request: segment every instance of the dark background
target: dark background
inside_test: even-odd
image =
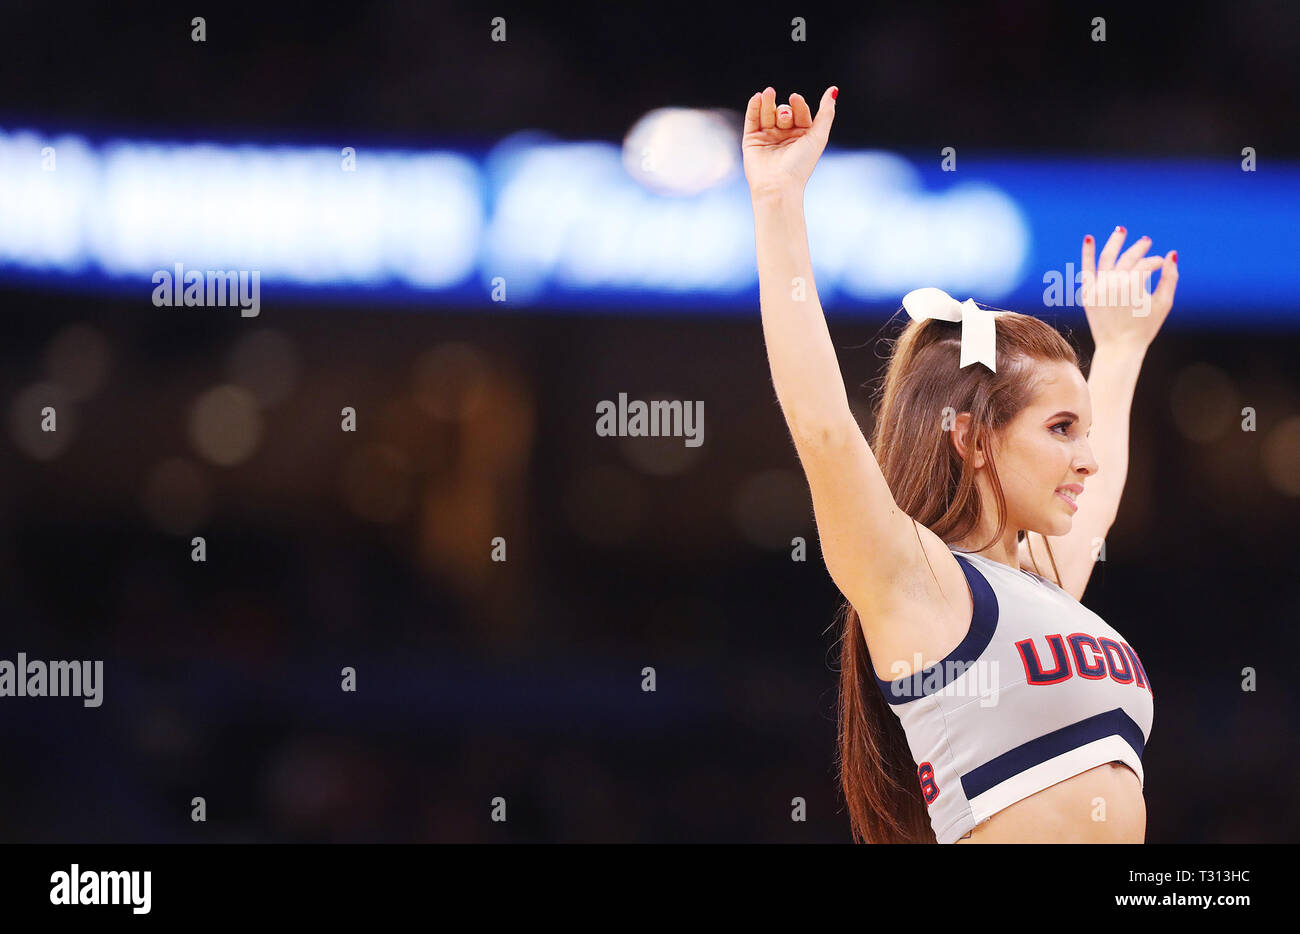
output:
[[[745,316],[621,315],[619,307],[528,316],[468,307],[265,300],[255,323],[209,309],[155,309],[146,296],[38,289],[1,279],[0,396],[7,416],[0,437],[0,656],[105,660],[105,703],[3,698],[0,838],[9,841],[848,841],[834,768],[838,593],[820,562],[808,493],[772,390],[757,310]],[[924,4],[772,11],[737,7],[571,5],[543,10],[410,3],[326,7],[6,6],[0,125],[165,137],[483,145],[526,126],[574,139],[618,139],[642,112],[666,104],[737,107],[768,83],[816,100],[827,83],[841,87],[836,144],[1050,154],[1235,156],[1245,144],[1294,160],[1300,31],[1289,8],[1265,3],[1094,8]],[[1156,691],[1156,715],[1145,759],[1149,842],[1279,842],[1297,837],[1296,770],[1296,500],[1274,478],[1296,466],[1298,333],[1184,332],[1177,305],[1144,365],[1134,404],[1131,467],[1119,518],[1084,601],[1138,648]],[[595,437],[595,404],[618,396],[704,400],[706,443]],[[195,402],[215,386],[241,381],[258,395],[254,453],[230,467],[203,458],[190,436]],[[864,429],[870,431],[869,391],[894,308],[859,306],[831,316],[843,372]],[[21,428],[28,386],[70,383],[53,452]],[[1088,359],[1092,348],[1081,315],[1057,320]],[[790,16],[807,17],[809,42],[790,43]],[[509,42],[487,41],[493,15],[508,18]],[[189,41],[191,15],[207,16],[207,44]],[[343,405],[358,409],[357,433],[338,430]],[[207,563],[189,560],[192,534],[207,538]],[[356,667],[359,691],[339,691],[341,667]],[[1107,17],[1108,42],[1088,40],[1094,15]],[[207,798],[208,822],[190,822],[191,797]],[[509,822],[490,821],[491,798],[507,798]],[[790,561],[792,537],[810,541],[808,562]],[[808,800],[808,823],[789,820],[793,796]],[[1238,430],[1245,405],[1258,411],[1258,432]],[[507,539],[508,561],[488,559],[496,535]],[[658,691],[641,692],[643,667],[656,668]],[[1258,670],[1258,691],[1240,689],[1245,666]]]

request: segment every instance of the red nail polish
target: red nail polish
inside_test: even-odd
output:
[[[838,93],[838,88],[833,88],[831,94],[833,100],[837,99]]]
[[[1171,260],[1175,263],[1177,263],[1177,252],[1176,250],[1171,253]]]
[[[1126,228],[1122,226],[1117,226],[1117,230],[1122,233],[1126,233]]]
[[[1085,243],[1090,244],[1090,246],[1093,242],[1093,238],[1090,234],[1085,236]]]

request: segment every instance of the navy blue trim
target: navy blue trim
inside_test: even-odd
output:
[[[1144,739],[1140,727],[1120,708],[1115,708],[1040,736],[1002,754],[961,776],[961,784],[968,800],[1036,765],[1093,741],[1112,735],[1118,735],[1132,747],[1140,760],[1144,749]]]
[[[899,705],[939,691],[978,659],[988,647],[996,630],[999,613],[998,601],[992,587],[971,561],[954,552],[969,584],[973,599],[973,612],[969,630],[962,642],[944,659],[912,675],[888,682],[873,674],[888,704]]]

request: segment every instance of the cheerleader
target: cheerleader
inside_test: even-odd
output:
[[[1144,354],[1170,311],[1178,277],[1176,252],[1149,258],[1147,236],[1122,251],[1126,230],[1117,226],[1098,253],[1091,234],[1082,241],[1083,303],[1096,348],[1086,381],[1074,349],[1054,328],[1034,317],[957,300],[936,288],[917,289],[902,298],[909,320],[891,344],[869,445],[852,412],[814,283],[802,205],[804,187],[827,143],[839,90],[827,88],[815,118],[801,94],[780,105],[771,86],[748,101],[741,148],[755,219],[762,324],[774,388],[808,482],[825,565],[843,594],[838,766],[855,842],[1144,842],[1146,820],[1142,756],[1153,722],[1153,689],[1134,644],[1080,603],[1099,550],[1116,515],[1127,471],[1130,405]],[[1150,293],[1145,285],[1158,269],[1160,286]]]

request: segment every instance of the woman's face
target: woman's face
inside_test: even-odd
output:
[[[1099,469],[1088,437],[1092,423],[1090,391],[1078,368],[1066,362],[1040,364],[1041,381],[1034,399],[1004,429],[993,443],[993,451],[1006,502],[1009,528],[1036,531],[1049,536],[1061,536],[1069,532],[1078,506],[1068,501],[1071,497],[1081,500],[1083,486]],[[988,490],[983,502],[996,509],[986,473],[979,478],[982,492]],[[983,458],[977,454],[975,467],[983,466]]]

